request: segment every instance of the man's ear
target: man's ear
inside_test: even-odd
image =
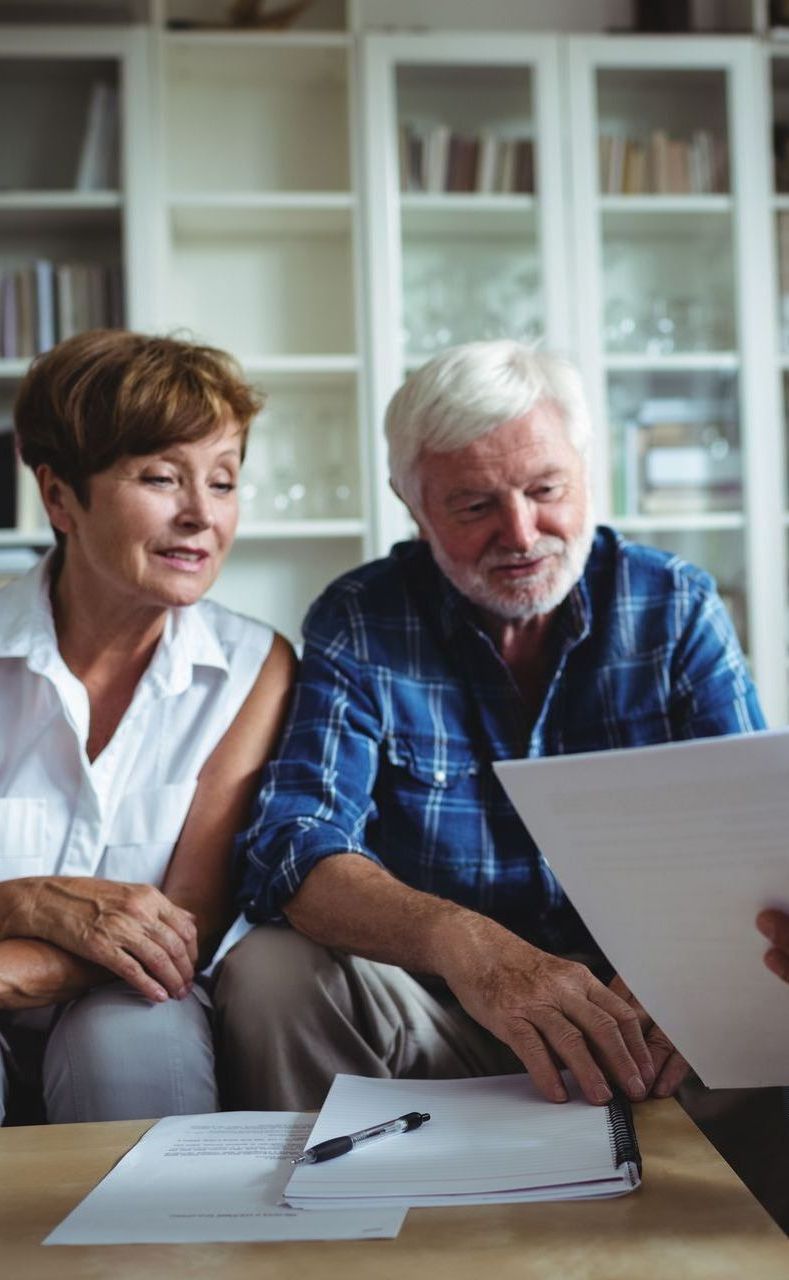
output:
[[[391,490],[407,509],[417,529],[420,539],[427,540],[427,534],[422,523],[422,519],[408,500],[403,495],[396,486],[390,476],[388,483]]]
[[[42,463],[36,468],[35,475],[42,503],[46,511],[48,519],[53,528],[64,535],[73,532],[75,526],[72,513],[77,501],[74,491],[67,483],[57,476],[49,464]]]

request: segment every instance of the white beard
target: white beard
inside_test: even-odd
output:
[[[475,567],[459,566],[433,540],[429,539],[433,556],[440,569],[460,593],[476,606],[505,621],[525,621],[551,613],[564,601],[581,577],[591,549],[595,531],[594,514],[590,503],[583,529],[577,537],[569,541],[550,535],[540,538],[528,555],[492,550]],[[491,571],[501,563],[533,562],[550,555],[551,560],[542,571],[519,582],[506,583],[496,582]]]

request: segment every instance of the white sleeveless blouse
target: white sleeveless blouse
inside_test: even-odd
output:
[[[86,754],[90,710],[86,689],[66,667],[58,650],[48,591],[50,554],[29,573],[0,591],[0,879],[45,875],[91,876],[160,885],[192,800],[202,766],[229,727],[251,689],[272,644],[271,628],[207,601],[169,611],[161,641],[113,738],[92,764]]]

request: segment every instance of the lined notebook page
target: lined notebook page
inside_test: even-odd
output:
[[[631,1183],[626,1170],[616,1171],[607,1108],[592,1107],[580,1097],[572,1079],[565,1079],[572,1099],[564,1105],[544,1102],[526,1075],[450,1080],[383,1080],[337,1075],[307,1145],[394,1118],[411,1110],[430,1112],[431,1120],[415,1131],[382,1139],[330,1162],[298,1167],[287,1186],[286,1197],[405,1197],[415,1203],[424,1197],[483,1195],[583,1183]]]

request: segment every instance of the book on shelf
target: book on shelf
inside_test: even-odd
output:
[[[735,402],[711,398],[656,397],[644,402],[637,415],[623,423],[616,475],[618,509],[625,515],[674,515],[736,510],[742,503],[742,467],[741,452],[733,432],[736,410]]]
[[[92,83],[74,181],[75,190],[82,191],[116,190],[119,184],[118,154],[119,150],[118,103],[117,91],[113,86],[101,81]]]
[[[473,133],[453,131],[444,123],[426,125],[401,121],[398,130],[398,152],[401,190],[407,192],[532,194],[535,190],[534,140],[526,136],[501,136],[488,129]]]
[[[688,137],[672,137],[664,129],[654,129],[646,136],[631,137],[622,130],[601,132],[598,139],[599,187],[601,193],[610,195],[631,194],[712,194],[725,192],[728,188],[728,162],[724,140],[708,130],[696,130]]]
[[[122,286],[120,268],[116,265],[83,262],[57,263],[47,259],[39,259],[27,266],[4,272],[0,277],[0,356],[7,359],[30,358],[61,340],[84,330],[99,327],[120,327],[123,323]]]

